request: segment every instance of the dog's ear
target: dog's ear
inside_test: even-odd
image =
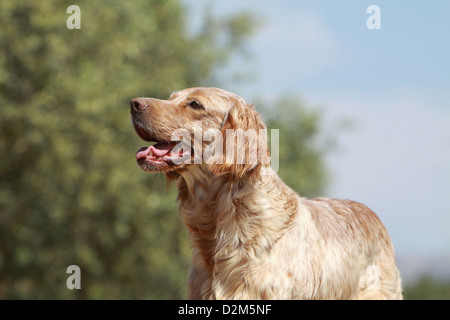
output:
[[[248,172],[255,172],[259,170],[261,166],[268,166],[269,162],[269,157],[267,143],[267,132],[265,124],[253,106],[236,99],[233,103],[224,119],[221,131],[221,139],[216,139],[215,143],[222,143],[222,148],[218,148],[221,152],[208,161],[210,167],[210,171],[216,174],[221,174],[230,173],[237,178],[241,177]]]

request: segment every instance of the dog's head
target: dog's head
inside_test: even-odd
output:
[[[151,172],[181,172],[189,166],[196,165],[206,166],[213,174],[225,174],[229,173],[237,177],[243,176],[247,172],[253,170],[261,164],[267,167],[268,161],[266,126],[252,105],[246,104],[244,100],[238,96],[218,88],[191,88],[173,93],[168,100],[161,100],[150,98],[133,98],[130,103],[132,122],[137,133],[143,140],[157,143],[151,146],[140,148],[136,154],[137,163],[143,170]]]

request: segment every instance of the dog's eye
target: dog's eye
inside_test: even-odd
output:
[[[192,108],[197,110],[200,109],[204,109],[203,105],[197,101],[195,100],[192,101],[187,104]]]

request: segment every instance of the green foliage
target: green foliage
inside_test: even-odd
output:
[[[224,67],[233,55],[241,50],[244,41],[254,30],[255,22],[247,13],[219,19],[207,13],[202,28],[195,34],[187,33],[189,18],[178,0],[107,1],[76,1],[81,10],[81,30],[66,29],[67,9],[71,1],[54,1],[2,0],[0,4],[0,149],[2,156],[0,163],[0,299],[125,299],[164,299],[185,297],[190,251],[186,229],[178,217],[174,187],[166,187],[164,175],[143,173],[135,163],[134,154],[142,142],[134,132],[129,117],[129,99],[138,96],[167,98],[171,91],[198,85],[214,85],[218,83],[217,70]],[[301,109],[289,108],[290,103],[279,103],[279,112],[271,117],[271,127],[280,128],[282,175],[293,187],[307,194],[317,193],[323,185],[321,156],[311,143],[318,130],[316,123],[318,115]],[[81,290],[68,290],[66,286],[66,268],[73,263],[81,267]]]
[[[450,281],[443,281],[435,279],[429,276],[423,277],[413,284],[406,287],[404,295],[406,299],[411,300],[450,300]]]
[[[127,1],[98,2],[77,1],[81,10],[81,30],[68,30],[66,25],[68,1],[2,1],[0,7],[2,26],[0,30],[0,149],[2,156],[0,169],[0,298],[183,298],[185,294],[189,250],[188,237],[178,217],[174,189],[166,190],[164,176],[144,174],[135,164],[134,155],[141,142],[135,134],[129,119],[129,99],[136,96],[167,97],[172,90],[199,84],[212,77],[218,61],[222,64],[241,46],[251,28],[236,33],[236,17],[207,20],[200,35],[187,35],[185,11],[178,1]],[[65,285],[67,265],[78,264],[82,271],[82,290],[69,291]],[[220,46],[214,41],[219,34],[232,40]],[[240,16],[240,24],[245,25],[245,16]],[[212,28],[207,24],[214,21],[217,25]]]

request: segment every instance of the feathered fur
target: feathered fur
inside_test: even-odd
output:
[[[286,185],[268,166],[268,155],[266,151],[259,152],[256,165],[245,160],[266,142],[264,136],[258,136],[258,147],[245,143],[245,149],[232,153],[232,159],[223,154],[223,159],[211,158],[208,163],[184,165],[164,168],[168,179],[177,181],[179,191],[180,215],[189,230],[193,249],[188,295],[189,299],[402,299],[401,282],[395,260],[393,246],[385,228],[376,215],[364,205],[353,201],[322,198],[310,199],[302,198]],[[201,121],[204,130],[212,128],[221,131],[224,149],[231,146],[225,133],[227,129],[257,130],[266,128],[253,106],[246,104],[240,97],[222,90],[213,88],[191,88],[173,94],[168,101],[149,99],[150,107],[145,115],[133,115],[133,121],[137,121],[151,132],[166,139],[170,132],[182,127],[193,131],[192,121]],[[201,101],[205,110],[180,109],[193,99]]]

